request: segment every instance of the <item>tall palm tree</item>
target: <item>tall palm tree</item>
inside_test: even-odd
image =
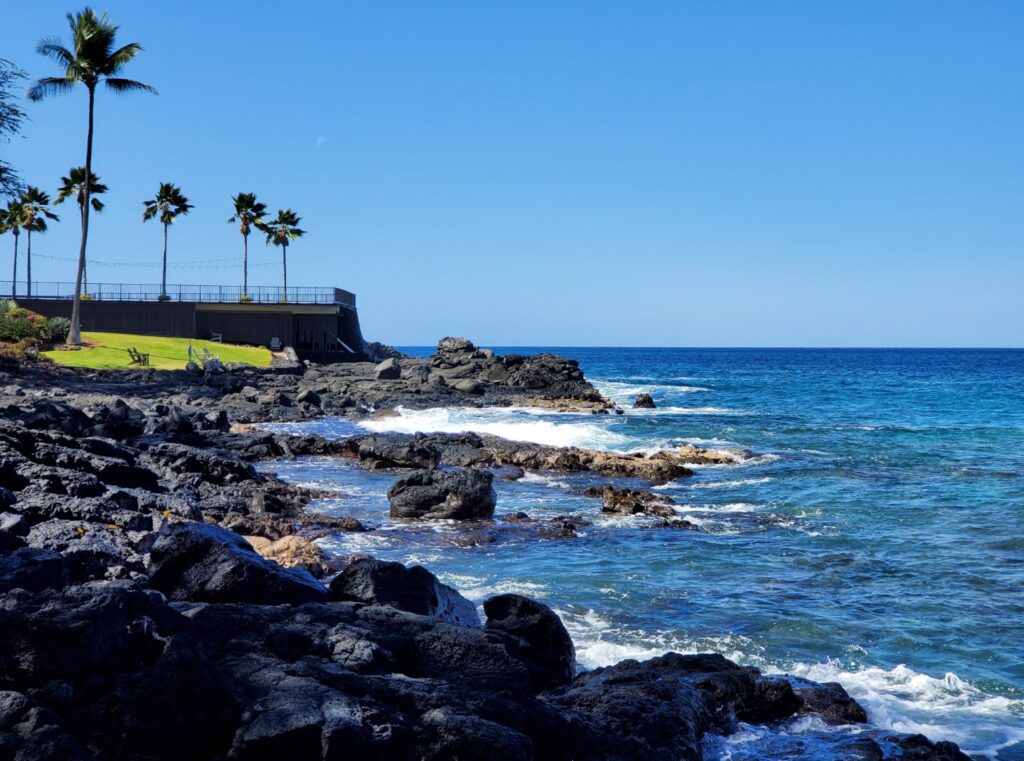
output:
[[[298,227],[301,219],[292,209],[278,210],[276,218],[268,222],[263,222],[257,227],[266,234],[266,244],[282,246],[282,267],[283,279],[282,302],[287,302],[287,248],[290,242],[303,236],[306,232]]]
[[[32,297],[32,273],[31,266],[32,232],[44,233],[47,229],[47,220],[59,220],[58,216],[50,210],[50,196],[37,187],[29,185],[23,193],[20,199],[22,210],[22,226],[27,232],[26,270],[27,274],[27,296]]]
[[[163,260],[161,294],[162,300],[167,298],[166,287],[167,251],[168,228],[179,215],[186,215],[193,206],[183,194],[180,187],[170,183],[160,183],[155,197],[144,202],[143,222],[157,217],[163,226]]]
[[[243,295],[247,296],[247,245],[248,237],[253,227],[260,228],[267,211],[266,204],[258,202],[254,193],[240,193],[232,198],[235,210],[234,215],[228,219],[228,223],[238,222],[240,232],[243,238]]]
[[[54,200],[54,204],[60,204],[72,196],[75,196],[81,213],[85,213],[81,210],[85,203],[85,167],[74,167],[69,171],[68,175],[61,178],[61,185]],[[99,177],[90,171],[89,184],[91,196],[90,203],[93,211],[100,212],[104,207],[104,203],[94,196],[106,193],[109,187],[100,182]],[[83,288],[87,291],[87,260],[83,265]]]
[[[16,286],[18,255],[18,247],[24,212],[19,199],[9,201],[6,208],[0,210],[0,233],[11,232],[14,238],[13,271],[11,285],[11,298],[16,297]]]
[[[72,310],[71,325],[67,340],[70,345],[81,344],[80,323],[80,298],[85,266],[91,194],[91,183],[94,107],[96,88],[102,82],[111,90],[118,93],[141,91],[156,93],[155,89],[146,84],[117,76],[124,67],[135,58],[142,49],[140,45],[133,42],[118,48],[114,46],[118,26],[112,23],[106,13],[98,16],[92,8],[87,7],[79,13],[66,15],[72,36],[72,48],[63,47],[57,39],[44,39],[38,45],[37,52],[52,59],[63,68],[62,76],[41,78],[27,92],[29,100],[38,101],[50,96],[69,92],[78,84],[84,85],[88,94],[88,124],[85,166],[84,202],[81,207],[81,241]]]

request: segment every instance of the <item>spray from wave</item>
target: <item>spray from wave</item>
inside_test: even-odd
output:
[[[413,433],[422,432],[454,433],[471,432],[494,435],[515,441],[521,441],[561,447],[572,446],[596,449],[615,449],[630,445],[633,440],[596,422],[559,422],[532,414],[518,408],[434,408],[423,410],[414,410],[398,407],[395,416],[359,421],[360,427],[375,432]]]

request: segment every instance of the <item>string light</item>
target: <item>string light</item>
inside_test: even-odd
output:
[[[171,269],[236,269],[242,265],[234,258],[220,258],[222,259],[195,260],[180,262],[169,262],[167,266]],[[86,259],[87,265],[94,267],[138,268],[159,269],[163,265],[154,263],[126,262],[115,262]],[[34,253],[32,257],[46,260],[75,263],[79,259],[70,257],[63,257]],[[265,262],[263,263],[250,263],[247,267],[252,268],[278,266],[276,262]],[[232,262],[223,264],[218,262]]]

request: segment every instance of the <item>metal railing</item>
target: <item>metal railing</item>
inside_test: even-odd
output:
[[[265,286],[251,286],[243,293],[241,286],[195,285],[168,285],[164,294],[160,285],[108,283],[89,283],[87,288],[83,289],[83,299],[94,301],[165,301],[206,303],[319,304],[340,305],[355,309],[355,294],[339,288],[321,287],[289,287],[286,293],[281,287]],[[67,282],[33,282],[30,295],[26,283],[20,282],[12,285],[12,281],[0,281],[0,297],[18,299],[69,300],[73,298],[74,284]]]

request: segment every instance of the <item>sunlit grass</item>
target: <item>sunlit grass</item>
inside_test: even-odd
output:
[[[44,356],[64,366],[93,369],[133,369],[127,349],[132,347],[141,353],[150,355],[150,367],[164,370],[183,369],[188,360],[188,347],[190,343],[196,353],[201,355],[204,348],[224,362],[240,362],[261,367],[270,367],[271,353],[267,348],[227,344],[195,339],[148,336],[131,334],[96,332],[86,332],[82,334],[84,345],[80,350],[58,350],[43,352]]]

